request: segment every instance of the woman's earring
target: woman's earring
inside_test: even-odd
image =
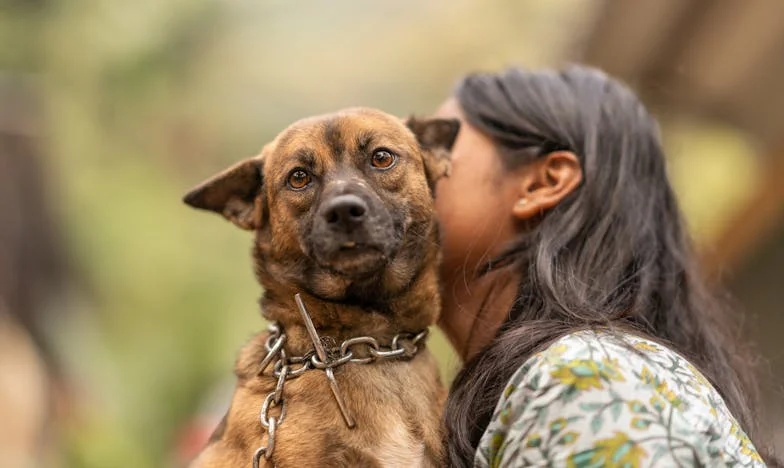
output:
[[[528,201],[526,198],[522,198],[517,201],[516,205],[518,208],[522,208],[525,207],[528,202]]]

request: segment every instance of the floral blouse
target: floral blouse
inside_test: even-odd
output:
[[[627,334],[614,335],[607,332],[582,331],[564,337],[530,359],[512,376],[499,401],[491,421],[481,440],[474,462],[475,467],[555,466],[578,467],[719,466],[756,467],[765,466],[758,453],[717,392],[701,373],[685,359],[664,346]]]

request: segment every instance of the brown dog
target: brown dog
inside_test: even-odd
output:
[[[438,237],[432,195],[436,181],[448,171],[448,153],[460,127],[456,120],[431,119],[402,121],[377,110],[351,109],[337,113],[303,120],[288,127],[256,157],[241,162],[205,182],[186,195],[185,202],[194,207],[218,212],[241,228],[256,231],[253,249],[257,277],[265,290],[261,302],[263,315],[285,333],[259,334],[242,349],[236,364],[237,386],[230,409],[208,445],[194,463],[198,467],[241,467],[256,464],[283,467],[404,467],[442,465],[440,418],[444,392],[434,358],[423,347],[421,332],[434,324],[439,314]],[[308,313],[320,340],[307,330]]]

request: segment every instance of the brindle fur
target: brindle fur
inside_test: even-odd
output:
[[[458,121],[434,119],[404,121],[372,109],[349,109],[338,113],[302,120],[288,127],[256,157],[241,162],[201,184],[184,197],[193,207],[215,211],[244,229],[255,231],[253,250],[256,276],[264,288],[261,304],[264,318],[281,323],[288,336],[286,349],[290,355],[300,355],[313,348],[294,303],[294,295],[300,292],[319,334],[337,343],[354,336],[371,336],[387,344],[397,332],[416,332],[434,324],[439,314],[438,237],[432,195],[435,182],[448,172],[448,151],[457,135]],[[380,361],[369,365],[347,364],[334,372],[357,426],[348,430],[322,371],[311,371],[285,383],[286,417],[277,432],[273,461],[278,467],[409,466],[442,466],[440,415],[445,394],[434,358],[425,348],[409,361]],[[386,229],[367,236],[384,237],[382,267],[371,274],[356,274],[314,258],[314,221],[321,203],[348,187],[365,192],[372,209],[384,214],[386,223],[380,221],[367,229]],[[267,442],[258,418],[261,402],[276,384],[268,369],[262,376],[257,375],[267,335],[263,333],[251,339],[240,352],[235,369],[238,382],[228,413],[193,467],[249,467],[254,451]],[[306,167],[316,176],[312,187],[304,191],[289,190],[285,181],[294,167]],[[372,152],[382,146],[400,155],[395,167],[381,172],[368,165]]]

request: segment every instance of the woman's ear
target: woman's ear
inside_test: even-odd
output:
[[[514,216],[521,220],[531,219],[554,207],[579,187],[583,179],[583,173],[579,158],[571,151],[555,151],[523,167],[519,182],[519,196],[512,210]]]
[[[248,230],[255,230],[261,227],[265,202],[263,198],[263,152],[262,155],[242,161],[206,180],[191,190],[184,196],[183,201],[194,208],[212,211],[220,214],[240,228]]]

